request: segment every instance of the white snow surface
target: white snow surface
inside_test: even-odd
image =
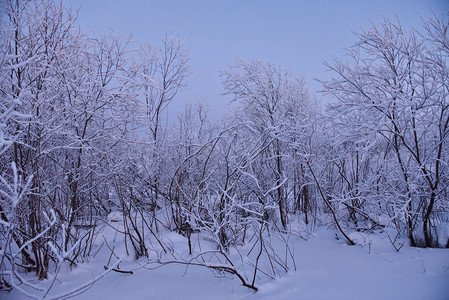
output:
[[[255,292],[242,286],[238,278],[218,277],[206,268],[173,264],[167,265],[154,269],[148,269],[147,259],[134,260],[133,255],[126,256],[120,264],[120,270],[132,270],[134,274],[126,274],[111,272],[97,282],[86,291],[71,299],[305,299],[449,299],[449,249],[432,249],[412,248],[405,245],[397,253],[383,231],[369,234],[354,232],[349,235],[359,243],[354,246],[349,246],[336,237],[334,230],[319,227],[307,241],[295,236],[290,238],[296,263],[296,271],[291,270],[286,274],[273,280],[265,278],[258,281],[259,292]],[[95,257],[71,270],[68,266],[63,269],[49,295],[57,295],[73,289],[103,272],[110,255],[109,249],[104,245]],[[109,245],[118,256],[126,254],[122,237],[110,227],[105,227],[97,239],[98,246],[106,239]],[[172,232],[165,232],[163,239],[176,248],[187,250],[187,243],[184,237]],[[9,300],[27,298],[14,289],[10,293],[0,292],[0,299]],[[193,240],[194,247],[198,245],[197,235]],[[156,254],[150,251],[150,257]],[[109,265],[115,260],[113,256]],[[202,242],[203,247],[208,242]],[[156,245],[152,243],[149,248]]]

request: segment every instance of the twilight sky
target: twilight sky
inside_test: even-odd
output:
[[[414,26],[419,29],[421,25],[420,15],[425,18],[431,14],[431,9],[439,16],[449,11],[449,0],[378,0],[374,1],[356,0],[335,1],[329,0],[280,0],[276,1],[254,0],[174,0],[156,1],[134,0],[63,0],[66,5],[80,10],[78,21],[85,33],[94,32],[107,34],[111,30],[125,37],[132,33],[135,40],[146,41],[157,45],[166,32],[186,40],[186,47],[191,57],[190,64],[193,72],[189,79],[188,88],[180,93],[170,108],[170,118],[182,110],[186,102],[205,102],[209,107],[211,117],[215,119],[221,117],[227,109],[230,98],[222,96],[223,90],[218,72],[234,62],[236,57],[247,58],[256,58],[281,65],[295,75],[304,77],[312,93],[320,90],[320,84],[313,80],[315,78],[326,79],[330,76],[323,64],[324,60],[331,61],[333,56],[342,56],[345,47],[352,45],[355,40],[353,32],[370,28],[372,22],[377,23],[384,16],[394,19],[396,14],[404,27]]]

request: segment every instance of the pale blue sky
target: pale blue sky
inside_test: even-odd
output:
[[[234,62],[236,57],[247,58],[256,58],[281,65],[294,74],[305,78],[312,92],[319,90],[320,86],[313,78],[325,79],[330,77],[323,64],[323,60],[332,60],[332,55],[340,56],[344,53],[343,48],[349,46],[356,40],[353,33],[370,26],[370,20],[377,23],[383,16],[394,18],[395,12],[404,26],[421,26],[420,14],[424,17],[430,16],[430,8],[439,15],[447,13],[449,6],[449,0],[430,0],[334,1],[290,1],[286,0],[274,1],[247,1],[177,0],[155,1],[133,0],[65,0],[65,4],[72,5],[74,9],[80,8],[78,21],[84,32],[108,33],[111,29],[124,36],[133,33],[134,39],[158,43],[166,31],[187,41],[185,45],[191,56],[192,73],[186,90],[180,93],[170,110],[170,114],[177,114],[187,101],[202,101],[208,104],[213,118],[220,117],[226,110],[230,98],[221,96],[223,91],[218,72]]]

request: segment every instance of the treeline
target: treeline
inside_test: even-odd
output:
[[[438,240],[438,227],[449,222],[449,66],[449,25],[447,17],[425,20],[421,31],[403,29],[399,24],[386,19],[367,31],[360,32],[346,56],[327,65],[336,77],[323,83],[324,92],[335,100],[322,110],[303,82],[278,65],[250,59],[237,61],[221,74],[225,93],[234,95],[235,111],[218,124],[210,121],[204,106],[187,106],[175,126],[167,127],[162,113],[185,84],[190,72],[189,57],[182,41],[166,35],[160,45],[140,44],[112,36],[86,36],[76,24],[76,16],[56,2],[47,0],[25,1],[3,0],[1,4],[0,71],[0,213],[1,254],[0,271],[3,289],[12,283],[7,277],[21,268],[35,271],[39,279],[47,278],[50,265],[61,263],[58,252],[71,254],[63,257],[73,263],[89,255],[96,230],[85,230],[104,220],[111,211],[122,212],[126,236],[137,257],[148,256],[147,235],[157,236],[162,227],[177,231],[190,239],[191,233],[199,231],[209,234],[221,251],[244,244],[250,232],[261,230],[260,224],[288,233],[291,220],[299,218],[304,224],[315,223],[327,215],[343,239],[354,244],[346,231],[393,227],[415,247],[447,247],[447,241]]]

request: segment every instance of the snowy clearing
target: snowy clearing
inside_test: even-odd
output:
[[[152,270],[146,259],[133,260],[133,255],[125,257],[120,265],[120,270],[132,271],[134,274],[111,272],[84,292],[73,299],[303,299],[449,299],[449,249],[437,249],[413,248],[405,246],[397,253],[384,233],[365,234],[354,232],[350,236],[359,243],[354,246],[349,246],[340,239],[336,239],[335,231],[322,226],[313,233],[308,241],[292,236],[290,240],[293,249],[297,269],[273,280],[265,279],[259,282],[259,292],[254,292],[242,286],[238,279],[227,276],[221,278],[206,268],[176,264],[166,265]],[[68,267],[60,273],[49,297],[67,292],[103,272],[111,252],[103,245],[97,255],[87,263],[82,264],[70,271]],[[123,240],[108,226],[97,240],[98,246],[102,244],[103,235],[117,256],[125,254]],[[171,241],[174,248],[188,251],[186,239],[178,234],[167,232],[164,237],[165,242]],[[11,293],[2,292],[1,298],[6,300],[23,299],[23,295],[14,289]]]

